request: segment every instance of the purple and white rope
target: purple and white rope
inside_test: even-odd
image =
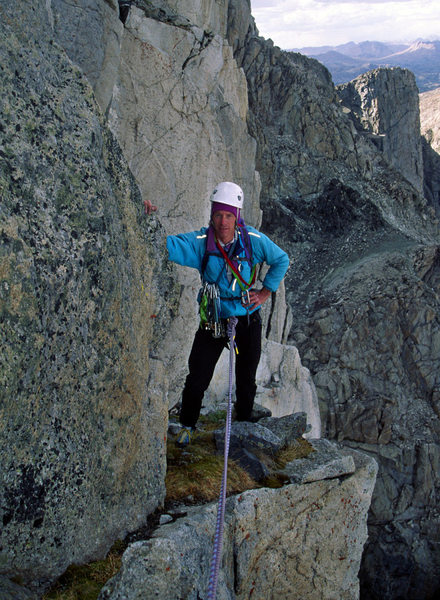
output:
[[[221,486],[218,504],[216,525],[211,563],[207,600],[215,600],[216,594],[222,547],[226,496],[227,480],[227,470],[231,428],[232,414],[232,398],[233,376],[235,341],[234,342],[236,325],[238,321],[236,317],[231,317],[228,322],[228,326],[227,331],[229,339],[230,348],[229,363],[229,389],[227,414],[225,431],[224,454],[224,462]]]

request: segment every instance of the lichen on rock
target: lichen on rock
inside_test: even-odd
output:
[[[162,230],[157,220],[143,220],[141,197],[116,141],[105,124],[88,81],[47,35],[44,9],[33,13],[29,3],[21,13],[2,18],[1,176],[2,201],[0,206],[1,264],[1,435],[2,440],[1,471],[2,541],[1,562],[8,574],[19,575],[23,580],[43,583],[60,574],[68,564],[103,554],[117,537],[138,526],[164,497],[166,407],[146,391],[153,337],[162,335],[174,303],[170,268],[165,262]],[[26,7],[37,20],[40,35],[26,29]],[[162,297],[157,292],[165,280],[169,282]]]

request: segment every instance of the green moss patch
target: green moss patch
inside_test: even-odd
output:
[[[43,600],[96,600],[104,584],[120,570],[122,555],[127,546],[126,542],[117,541],[109,552],[105,559],[84,565],[71,565],[50,590],[43,596]]]

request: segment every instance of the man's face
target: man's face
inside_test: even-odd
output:
[[[224,244],[226,244],[232,241],[234,237],[236,219],[233,213],[226,211],[221,210],[215,212],[212,217],[212,224],[218,239]]]

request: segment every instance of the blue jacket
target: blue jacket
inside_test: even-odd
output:
[[[210,254],[203,273],[202,272],[202,263],[205,253],[208,228],[204,227],[201,230],[167,237],[167,246],[170,260],[184,266],[192,267],[198,270],[203,280],[209,283],[218,283],[221,299],[221,318],[246,315],[248,313],[241,303],[241,289],[235,278],[228,278],[227,267],[224,258],[219,254]],[[289,266],[289,259],[286,253],[266,236],[252,227],[247,226],[252,247],[252,265],[265,262],[270,267],[263,281],[263,286],[273,292],[276,291]],[[240,273],[245,281],[250,281],[251,275],[251,268],[246,258],[242,243],[237,254]]]

